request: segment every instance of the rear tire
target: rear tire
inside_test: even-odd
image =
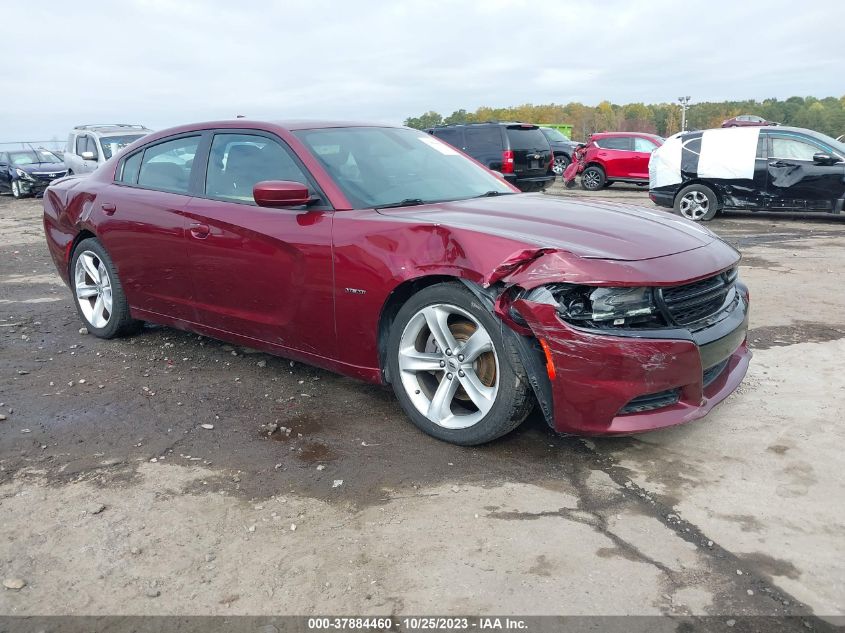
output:
[[[712,189],[700,183],[696,183],[683,188],[676,197],[674,203],[674,212],[679,215],[691,221],[710,221],[719,212],[719,201]]]
[[[88,238],[80,242],[74,251],[71,263],[70,274],[71,285],[78,314],[90,333],[101,338],[108,339],[137,332],[144,325],[131,317],[129,307],[115,266],[102,244],[96,238]]]
[[[433,437],[459,445],[476,445],[489,442],[508,433],[521,424],[533,406],[530,386],[515,345],[503,330],[502,322],[487,310],[472,293],[459,283],[444,283],[426,288],[411,297],[399,311],[391,328],[387,348],[388,375],[400,404],[407,415],[416,426]]]
[[[557,176],[562,176],[564,172],[570,163],[569,159],[566,155],[562,155],[558,156],[556,154],[552,168],[553,173]]]
[[[588,191],[597,191],[603,188],[606,182],[606,176],[604,171],[600,166],[593,165],[586,168],[581,174],[581,182],[582,188]]]

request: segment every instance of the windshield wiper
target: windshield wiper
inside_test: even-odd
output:
[[[492,197],[502,195],[511,195],[515,192],[504,192],[493,190],[483,193],[473,197],[475,198]]]
[[[426,202],[419,198],[408,198],[398,202],[380,205],[374,207],[377,209],[381,209],[401,207],[410,206],[416,206],[426,204]]]

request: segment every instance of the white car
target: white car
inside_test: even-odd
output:
[[[123,148],[153,131],[141,125],[119,124],[91,124],[76,126],[69,135],[63,158],[69,174],[81,174],[92,172]]]

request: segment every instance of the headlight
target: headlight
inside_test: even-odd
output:
[[[30,174],[23,170],[19,168],[15,168],[15,172],[17,176],[21,179],[26,180],[34,180]]]
[[[524,296],[525,300],[554,305],[563,320],[582,326],[615,327],[657,326],[665,324],[654,302],[652,287],[595,287],[564,284],[557,284],[533,289]]]

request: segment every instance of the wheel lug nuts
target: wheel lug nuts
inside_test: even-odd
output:
[[[445,367],[446,364],[445,361],[441,360],[439,364],[440,364],[440,367]]]
[[[458,360],[462,362],[464,361],[464,355],[460,354],[462,355],[458,355]]]
[[[448,380],[452,380],[453,379],[453,375],[451,373],[447,373],[446,376],[446,377]]]
[[[459,371],[458,374],[459,377],[463,377],[465,376],[465,372],[461,371]]]
[[[451,356],[452,352],[450,348],[448,348],[445,350],[445,354],[448,356]]]

